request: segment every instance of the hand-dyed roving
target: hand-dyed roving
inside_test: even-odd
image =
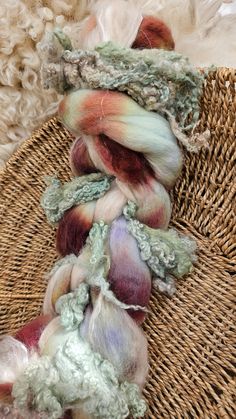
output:
[[[132,45],[132,48],[145,49],[159,48],[169,50],[173,50],[175,46],[170,29],[160,20],[154,17],[150,16],[143,17],[143,19],[139,27],[135,40]]]
[[[187,58],[173,51],[152,49],[133,49],[117,46],[110,42],[97,46],[94,51],[72,50],[64,50],[64,36],[58,32],[56,38],[53,34],[49,42],[50,46],[42,72],[42,76],[45,88],[54,88],[59,92],[63,92],[68,89],[99,89],[118,90],[127,94],[148,111],[155,111],[168,118],[174,133],[179,140],[192,151],[196,151],[205,144],[208,137],[207,131],[201,135],[194,134],[196,124],[199,118],[199,97],[202,91],[203,84],[207,69],[202,73],[193,67]],[[191,131],[190,139],[186,135],[186,131]],[[61,46],[59,42],[61,36],[62,37]],[[58,47],[61,54],[58,54]]]
[[[76,137],[70,153],[70,163],[75,178],[63,185],[55,178],[48,179],[48,186],[40,202],[50,223],[58,223],[57,248],[61,258],[55,265],[49,275],[42,316],[19,331],[15,337],[4,337],[0,343],[0,396],[9,400],[13,396],[15,405],[25,417],[36,411],[46,418],[59,419],[70,409],[88,418],[123,419],[131,415],[135,418],[143,417],[146,409],[142,394],[148,370],[147,342],[140,326],[147,314],[152,285],[171,296],[175,290],[175,278],[180,278],[191,270],[196,248],[193,240],[168,227],[171,214],[171,205],[169,193],[181,171],[182,157],[175,135],[177,121],[181,131],[193,128],[198,118],[198,100],[204,78],[184,58],[172,52],[141,49],[147,47],[144,34],[150,32],[149,47],[164,46],[171,49],[173,45],[171,34],[162,22],[148,18],[143,20],[131,49],[118,47],[110,43],[99,47],[94,51],[74,51],[69,40],[58,31],[53,37],[53,43],[48,50],[51,54],[51,62],[45,64],[46,85],[66,92],[59,108],[59,116],[64,124]],[[187,140],[186,146],[198,147]],[[4,363],[8,365],[3,374]]]

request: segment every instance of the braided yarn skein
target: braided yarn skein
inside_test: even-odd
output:
[[[92,417],[109,418],[124,418],[131,414],[135,417],[143,417],[145,409],[140,393],[145,381],[148,367],[146,339],[138,326],[143,320],[151,289],[151,279],[163,286],[165,291],[172,293],[172,276],[180,277],[190,269],[193,247],[190,240],[181,237],[172,230],[167,230],[170,216],[170,199],[167,191],[174,183],[182,164],[181,153],[167,121],[157,114],[145,111],[131,99],[121,93],[82,90],[67,94],[60,107],[60,116],[70,130],[80,135],[72,148],[71,161],[75,171],[81,175],[62,187],[57,182],[50,185],[43,199],[43,205],[50,220],[70,219],[68,214],[76,211],[68,231],[64,220],[58,240],[58,246],[77,222],[83,228],[80,206],[87,215],[86,207],[90,205],[91,226],[81,247],[76,247],[73,253],[64,246],[66,256],[53,268],[44,303],[44,313],[54,317],[45,328],[38,342],[39,352],[36,357],[28,353],[29,363],[17,378],[13,386],[13,394],[17,407],[23,411],[28,408],[49,414],[50,418],[59,418],[67,408],[82,409]],[[79,146],[84,150],[83,166],[77,158]],[[93,173],[82,175],[86,160]]]
[[[182,157],[168,122],[160,115],[145,110],[124,94],[111,91],[93,90],[80,90],[67,93],[60,106],[59,113],[63,122],[77,137],[71,151],[71,166],[76,178],[62,186],[57,180],[53,180],[41,201],[50,222],[59,222],[57,237],[57,249],[63,257],[52,269],[44,302],[44,317],[36,320],[36,324],[21,332],[14,338],[5,338],[0,348],[11,347],[11,359],[14,363],[4,377],[0,376],[0,388],[7,393],[13,387],[12,393],[17,407],[27,417],[34,411],[53,419],[63,416],[68,408],[85,412],[89,417],[108,418],[143,417],[146,408],[141,393],[148,370],[146,339],[139,326],[144,319],[150,295],[152,282],[163,291],[172,294],[174,290],[173,277],[180,277],[191,269],[195,247],[191,240],[178,235],[174,230],[167,230],[172,209],[168,192],[173,185],[181,169]],[[10,373],[19,360],[24,358],[24,362],[11,378]],[[1,387],[5,385],[9,378],[8,387]]]
[[[102,220],[108,224],[116,220],[112,225],[110,240],[111,266],[109,273],[109,281],[118,298],[127,304],[146,306],[149,300],[151,286],[150,275],[140,256],[136,241],[129,233],[127,229],[127,223],[122,215],[123,208],[129,200],[137,204],[136,219],[150,227],[166,229],[169,223],[171,212],[171,205],[168,190],[173,184],[181,169],[182,159],[178,146],[166,120],[157,114],[145,111],[131,99],[121,93],[106,91],[94,91],[80,90],[67,95],[60,106],[59,111],[64,122],[69,129],[82,135],[73,145],[71,153],[71,163],[77,175],[90,170],[99,170],[114,177],[109,191],[102,197],[95,201],[76,206],[66,212],[59,222],[57,237],[57,249],[64,256],[71,253],[78,254],[84,244],[82,240],[88,233],[93,223]],[[140,321],[144,319],[144,313],[134,312],[136,319],[140,316]]]
[[[100,171],[111,178],[110,189],[99,199],[74,206],[69,210],[65,208],[64,216],[61,206],[60,187],[52,185],[46,194],[44,204],[49,219],[54,220],[60,218],[57,241],[58,247],[65,259],[52,273],[44,303],[44,312],[54,314],[58,309],[58,302],[67,291],[77,289],[81,283],[88,281],[90,266],[89,258],[92,254],[87,251],[87,241],[81,242],[81,237],[86,237],[95,225],[102,222],[109,226],[109,230],[102,259],[109,258],[109,264],[103,269],[102,276],[107,278],[110,284],[110,289],[119,303],[113,299],[99,276],[100,261],[97,265],[96,280],[90,278],[91,292],[91,301],[86,310],[84,320],[80,332],[93,349],[111,362],[120,372],[119,378],[133,381],[142,388],[146,374],[146,345],[134,322],[130,322],[125,310],[139,324],[144,320],[145,308],[149,301],[153,271],[162,277],[162,286],[166,283],[166,291],[172,293],[172,283],[166,272],[172,272],[177,278],[190,270],[193,247],[191,240],[179,238],[177,233],[167,229],[170,217],[170,199],[167,191],[173,184],[181,168],[182,158],[178,146],[167,121],[159,115],[146,111],[125,95],[116,92],[80,90],[67,95],[61,104],[59,112],[64,123],[73,133],[81,135],[75,142],[71,151],[71,162],[74,172],[78,175]],[[144,248],[149,245],[150,255],[145,255]],[[72,260],[70,255],[72,241],[74,256]],[[98,241],[97,247],[103,247],[102,241]],[[82,218],[89,214],[90,219]],[[160,261],[155,255],[155,250],[158,254]],[[92,256],[97,252],[94,247]],[[75,230],[79,236],[74,236]],[[96,285],[101,288],[98,292]],[[135,213],[136,220],[132,219]]]

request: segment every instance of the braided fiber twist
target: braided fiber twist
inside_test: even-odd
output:
[[[63,186],[56,178],[47,179],[49,184],[41,201],[49,222],[58,224],[56,246],[61,258],[52,269],[48,276],[48,285],[43,306],[43,315],[24,327],[14,338],[6,338],[0,343],[0,362],[6,362],[6,353],[1,348],[9,347],[9,359],[13,360],[5,377],[0,377],[0,393],[12,373],[10,382],[15,405],[26,417],[36,411],[46,418],[56,419],[62,417],[69,408],[86,418],[122,419],[128,417],[143,417],[146,409],[142,393],[148,371],[148,359],[146,338],[140,326],[147,315],[152,285],[171,296],[175,290],[175,280],[189,272],[195,259],[195,244],[191,238],[182,236],[176,231],[168,228],[171,215],[171,203],[169,193],[180,173],[182,165],[182,155],[171,124],[162,114],[148,110],[140,105],[140,101],[126,95],[126,89],[108,90],[89,88],[85,85],[76,90],[68,90],[68,84],[63,86],[67,91],[59,107],[59,117],[75,138],[70,154],[71,169],[75,177]],[[178,75],[178,65],[173,69],[171,82],[178,91],[179,82],[197,79],[200,84],[193,87],[193,97],[186,102],[186,110],[183,103],[183,119],[178,122],[185,125],[191,103],[196,105],[196,92],[200,92],[201,78],[189,65],[183,67],[184,77]],[[64,58],[74,54],[71,43],[57,31],[56,37],[67,50],[61,53]],[[133,50],[129,57],[149,57],[148,53]],[[169,65],[173,63],[175,53],[163,54]],[[164,97],[159,91],[158,101],[165,105],[169,96]],[[133,47],[144,41],[139,32]],[[173,107],[181,108],[181,101],[176,102],[173,95]],[[163,65],[163,77],[167,80],[169,76]],[[82,74],[83,60],[76,69]],[[24,365],[16,362],[24,356]],[[88,50],[84,56],[93,56]],[[139,98],[140,84],[136,92]],[[13,374],[14,364],[18,368]],[[135,93],[135,83],[131,91]],[[112,75],[107,82],[111,83]]]

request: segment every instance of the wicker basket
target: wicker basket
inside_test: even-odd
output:
[[[236,418],[235,389],[236,359],[235,338],[235,319],[234,310],[236,298],[233,274],[235,266],[235,228],[234,195],[236,186],[234,169],[236,125],[236,71],[220,69],[208,76],[202,101],[201,131],[208,127],[211,132],[210,147],[195,155],[186,153],[184,169],[173,194],[173,210],[172,225],[184,232],[189,232],[198,240],[199,258],[192,274],[178,282],[176,295],[170,299],[153,291],[148,318],[144,326],[149,341],[150,363],[150,373],[144,394],[149,404],[148,418]],[[45,274],[57,258],[54,242],[55,231],[47,222],[38,201],[45,187],[44,175],[56,174],[63,180],[69,179],[68,151],[73,139],[55,118],[47,123],[26,142],[10,160],[0,177],[1,192],[0,205],[0,273],[0,327],[1,333],[13,333],[26,322],[40,313],[46,285]]]

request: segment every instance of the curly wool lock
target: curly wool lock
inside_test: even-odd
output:
[[[43,92],[40,77],[40,69],[42,60],[37,47],[47,31],[51,31],[57,25],[66,30],[69,21],[73,27],[74,22],[79,21],[84,17],[87,6],[87,0],[80,0],[80,8],[77,0],[70,0],[69,4],[63,0],[39,0],[33,2],[29,0],[11,0],[1,2],[0,7],[0,103],[1,110],[0,123],[0,167],[19,145],[21,141],[27,138],[36,127],[56,112],[60,97],[55,91]]]

